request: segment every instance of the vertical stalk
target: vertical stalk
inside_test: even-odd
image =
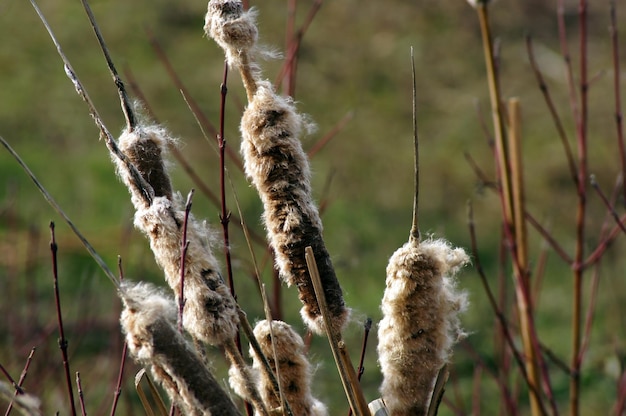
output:
[[[621,95],[620,91],[621,85],[620,78],[619,47],[615,0],[612,0],[610,4],[610,27],[614,80],[615,108],[615,117],[617,133],[618,145],[620,157],[622,177],[622,186],[623,198],[626,198],[626,153],[624,141],[623,124],[623,117],[621,105]]]
[[[516,299],[520,323],[520,329],[526,361],[526,368],[529,382],[533,384],[530,390],[530,402],[532,414],[536,416],[540,413],[538,392],[539,391],[537,361],[531,338],[532,323],[530,318],[533,314],[530,293],[528,266],[527,241],[526,225],[524,212],[525,212],[523,171],[521,140],[521,121],[520,106],[518,98],[511,98],[508,103],[509,127],[508,141],[510,154],[510,166],[511,174],[513,215],[515,235],[515,246],[517,261],[514,270],[516,281]]]
[[[53,277],[57,319],[58,323],[59,337],[58,342],[62,355],[63,364],[71,409],[71,416],[77,416],[74,398],[68,353],[68,342],[65,336],[61,308],[58,280],[57,253],[58,248],[55,237],[55,226],[54,222],[50,222],[51,238],[50,246],[52,258]]]
[[[496,166],[500,184],[501,199],[506,227],[511,228],[513,223],[509,170],[508,153],[505,141],[505,130],[500,99],[501,98],[499,82],[496,70],[494,55],[494,51],[489,22],[488,13],[488,5],[481,2],[476,7],[479,19],[481,31],[483,48],[488,78],[490,100],[491,106],[494,130],[496,157],[497,159]]]
[[[586,209],[587,143],[588,91],[587,54],[587,0],[579,0],[579,14],[580,36],[579,42],[580,52],[580,85],[580,116],[577,120],[577,143],[579,160],[578,189],[578,199],[576,221],[576,244],[574,260],[574,292],[572,318],[572,349],[571,364],[572,376],[570,380],[570,416],[579,416],[580,394],[580,372],[582,360],[581,352],[582,326],[582,294],[584,250]]]

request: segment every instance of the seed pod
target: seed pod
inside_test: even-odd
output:
[[[297,113],[292,102],[277,95],[269,82],[260,79],[260,72],[255,61],[257,33],[253,14],[244,10],[240,0],[209,0],[204,30],[224,49],[229,63],[239,68],[249,101],[241,121],[242,145],[246,173],[257,189],[264,205],[263,219],[268,233],[268,238],[276,257],[276,264],[282,279],[290,285],[295,284],[299,292],[299,297],[304,305],[301,311],[302,318],[310,329],[319,334],[325,333],[323,322],[305,260],[305,247],[312,246],[335,330],[340,332],[348,320],[349,311],[345,306],[341,289],[322,237],[322,225],[317,208],[311,196],[309,163],[299,140],[303,122],[302,116]]]
[[[420,243],[416,240],[412,240],[392,254],[387,269],[386,287],[381,307],[384,316],[379,325],[378,338],[378,352],[380,365],[384,378],[381,388],[381,393],[390,414],[395,416],[426,415],[437,373],[450,357],[453,345],[465,335],[461,328],[458,314],[467,307],[466,295],[457,291],[455,287],[454,275],[469,259],[461,248],[452,249],[445,240],[431,240]]]
[[[328,412],[324,404],[311,395],[311,385],[312,373],[311,366],[306,356],[306,349],[302,339],[287,323],[280,321],[271,321],[271,329],[267,320],[262,320],[255,326],[254,333],[261,347],[263,354],[267,357],[272,369],[279,379],[282,394],[289,405],[294,416],[326,416]],[[259,379],[258,378],[259,387],[263,400],[270,409],[276,409],[282,406],[280,398],[276,396],[272,382],[261,369],[262,364],[260,359],[254,350],[250,347],[250,353],[253,358],[253,368],[258,369]],[[274,338],[274,345],[272,345],[272,333]]]
[[[311,245],[317,262],[325,295],[335,328],[340,332],[347,321],[349,313],[345,306],[341,289],[322,236],[322,225],[317,208],[311,197],[309,162],[298,139],[302,126],[301,116],[296,113],[292,102],[276,95],[269,82],[260,82],[242,117],[241,130],[243,138],[242,145],[246,173],[258,191],[264,206],[263,218],[268,234],[269,242],[275,253],[277,266],[281,276],[289,285],[296,285],[303,305],[301,315],[308,327],[319,334],[324,334],[324,326],[305,259],[305,248]]]
[[[121,320],[131,355],[139,362],[150,369],[155,379],[160,382],[174,403],[178,405],[186,415],[218,415],[223,416],[240,415],[238,410],[191,346],[176,329],[176,307],[172,299],[166,297],[153,287],[147,284],[125,284],[122,288],[120,294],[124,304]]]
[[[190,215],[187,224],[187,237],[189,244],[186,256],[184,279],[184,297],[186,301],[183,314],[183,325],[194,337],[212,345],[221,345],[226,341],[235,338],[239,321],[236,303],[218,270],[218,265],[210,247],[208,231],[203,227]],[[185,214],[184,210],[176,208],[182,204],[176,204],[164,197],[154,198],[152,205],[144,209],[138,209],[135,216],[135,226],[144,232],[150,239],[150,245],[156,260],[165,273],[166,280],[179,299],[181,295],[180,290],[181,242],[182,226]]]
[[[146,182],[152,186],[156,197],[163,196],[172,199],[172,186],[163,157],[167,150],[168,144],[174,141],[167,133],[164,129],[156,126],[137,126],[133,130],[125,129],[118,140],[118,145],[121,151],[126,155],[142,176]],[[123,180],[128,186],[129,178],[123,173],[127,170],[122,166],[117,168]]]

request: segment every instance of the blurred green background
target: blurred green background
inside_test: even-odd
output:
[[[359,357],[363,319],[379,320],[387,258],[407,240],[411,219],[413,176],[410,47],[415,49],[421,160],[421,229],[470,250],[465,203],[473,201],[480,259],[494,288],[510,307],[512,296],[509,267],[499,267],[500,233],[499,204],[493,193],[482,185],[465,158],[468,153],[488,176],[493,177],[493,162],[482,122],[490,123],[486,78],[476,13],[462,0],[419,1],[345,1],[324,3],[305,36],[299,58],[295,96],[299,108],[317,123],[317,131],[302,140],[308,150],[350,113],[350,121],[312,160],[314,195],[324,206],[325,238],[355,320],[346,335],[355,362]],[[25,388],[43,399],[45,413],[68,413],[58,349],[51,274],[48,221],[57,222],[61,294],[73,371],[81,371],[88,409],[93,415],[109,413],[122,343],[117,321],[120,308],[114,289],[69,230],[5,150],[0,151],[0,328],[0,362],[17,378],[31,347],[38,347]],[[0,133],[18,152],[112,268],[121,255],[126,277],[163,283],[143,236],[132,228],[132,209],[127,192],[114,173],[110,159],[85,106],[66,77],[53,45],[28,1],[0,1]],[[90,2],[118,70],[137,83],[155,117],[180,139],[180,151],[214,193],[219,191],[219,166],[214,137],[207,140],[149,40],[153,36],[208,119],[217,125],[224,54],[201,31],[207,3],[187,0],[95,1]],[[574,147],[574,131],[563,61],[559,51],[556,2],[500,0],[490,9],[494,33],[498,40],[503,96],[521,98],[528,210],[549,229],[567,252],[573,252],[576,197],[560,142],[529,66],[523,34],[533,34],[537,57]],[[459,285],[470,293],[471,307],[462,320],[471,337],[456,348],[450,382],[441,414],[499,414],[502,400],[492,374],[505,369],[498,355],[496,320],[472,266],[461,274]],[[625,267],[623,238],[618,238],[602,262],[593,328],[583,367],[582,414],[606,414],[616,400],[617,379],[624,366]],[[589,73],[593,78],[590,90],[589,150],[590,169],[605,192],[610,193],[620,169],[615,132],[608,1],[589,4]],[[40,5],[78,75],[114,136],[124,127],[117,94],[79,0],[45,0]],[[546,347],[567,363],[570,359],[572,273],[532,229],[530,243],[533,266],[544,265],[537,309],[538,334]],[[316,367],[314,391],[337,414],[348,408],[325,339],[314,338],[310,356]],[[253,319],[262,316],[261,300],[252,277],[251,257],[240,229],[231,224],[236,286],[240,303]],[[283,51],[288,13],[287,1],[250,2],[259,9],[260,42]],[[248,226],[262,236],[260,201],[231,160],[227,165]],[[230,73],[225,136],[230,147],[239,149],[238,119],[246,99],[237,74]],[[597,195],[590,190],[586,250],[596,247],[603,224],[613,225]],[[376,337],[372,330],[363,380],[367,400],[375,400],[381,379],[376,362]],[[129,363],[119,414],[142,414],[132,384],[133,367]],[[195,192],[193,212],[219,228],[218,209],[200,192]],[[567,409],[568,377],[550,361],[551,376],[559,407]],[[284,319],[302,330],[295,290],[283,288]],[[572,60],[577,65],[577,19],[575,2],[565,2]],[[507,380],[519,401],[520,414],[527,414],[527,398],[518,372]],[[173,163],[174,186],[184,195],[195,186],[181,167]],[[313,1],[298,1],[296,25],[303,24]],[[283,61],[267,61],[264,74],[275,81]],[[213,360],[217,373],[224,377],[223,362],[216,351]],[[585,306],[589,305],[591,273],[585,275]],[[263,262],[263,279],[271,286],[271,266]],[[618,3],[618,22],[625,22],[626,10]],[[228,191],[229,209],[236,211],[232,189]],[[255,246],[258,259],[264,259],[264,248]]]

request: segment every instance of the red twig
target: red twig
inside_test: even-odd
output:
[[[72,379],[70,373],[70,365],[68,355],[68,341],[65,337],[61,308],[58,279],[57,254],[58,247],[56,243],[55,234],[55,226],[54,222],[50,222],[51,239],[50,246],[52,257],[53,276],[55,300],[59,334],[58,344],[61,351],[66,381],[72,416],[76,416],[76,409],[74,399],[74,394],[72,384]]]
[[[79,397],[79,401],[81,410],[81,415],[83,416],[87,416],[84,398],[82,386],[79,372],[76,372],[76,379],[77,389]]]
[[[114,397],[110,413],[110,416],[114,416],[117,408],[122,389],[123,376],[126,360],[128,353],[128,343],[124,340],[119,368],[118,375],[114,392]],[[120,277],[120,281],[124,281],[124,274],[122,264],[122,260],[121,256],[118,256],[118,268]]]
[[[33,347],[28,357],[27,358],[26,362],[16,386],[15,396],[23,393],[22,387],[27,375],[29,367],[35,352],[37,348]],[[9,404],[5,413],[5,416],[9,416],[10,413],[13,407],[13,399]],[[3,367],[3,372],[8,375],[5,371]],[[9,378],[10,380],[10,375]]]
[[[526,38],[526,43],[529,60],[537,81],[539,88],[542,93],[551,115],[553,121],[564,149],[571,177],[576,187],[578,183],[577,167],[569,141],[562,122],[560,116],[559,116],[546,83],[535,59],[531,36],[527,35]]]
[[[361,353],[357,370],[357,379],[360,381],[363,374],[365,370],[364,365],[364,361],[367,348],[368,337],[372,326],[372,318],[367,318],[364,323],[364,333],[362,345]],[[352,416],[352,410],[350,407],[348,414],[348,416]]]
[[[623,123],[623,117],[621,103],[621,84],[620,80],[621,76],[620,67],[618,32],[616,13],[616,2],[613,0],[610,3],[610,30],[612,50],[613,69],[614,79],[615,109],[615,116],[619,153],[621,165],[623,196],[626,200],[626,153],[624,140]]]
[[[1,363],[0,365],[0,370],[5,376],[13,386],[18,394],[24,394],[24,392],[22,388],[15,381],[10,374]]]
[[[287,56],[275,84],[277,85],[283,82],[287,77],[286,92],[290,97],[295,97],[297,65],[298,54],[301,46],[302,40],[305,34],[320,8],[323,2],[322,0],[315,0],[310,9],[300,29],[296,32],[294,31],[295,25],[295,14],[297,6],[297,0],[289,0],[289,8],[286,33],[286,44]]]
[[[619,214],[615,210],[614,206],[608,199],[600,187],[596,180],[595,175],[591,175],[590,179],[590,183],[601,199],[603,203],[606,207],[608,211],[611,216],[615,221],[619,228],[626,234],[626,227],[620,219]]]
[[[508,345],[511,350],[520,370],[522,376],[530,389],[537,389],[534,385],[529,382],[528,375],[526,369],[526,365],[523,358],[517,348],[510,330],[511,328],[500,308],[499,308],[488,282],[478,254],[478,248],[474,223],[471,202],[468,206],[468,225],[470,234],[471,248],[474,265],[479,276],[491,307],[500,323],[504,337]],[[543,404],[539,402],[543,414],[546,414]],[[539,395],[539,392],[535,390],[535,394]]]
[[[146,29],[147,35],[151,45],[176,87],[185,96],[190,108],[195,116],[201,124],[203,128],[207,130],[212,136],[217,137],[219,132],[206,116],[198,104],[192,97],[188,90],[178,75],[160,44],[151,31]],[[239,170],[243,172],[243,164],[238,154],[231,149],[227,149],[227,153],[229,157],[235,164]]]

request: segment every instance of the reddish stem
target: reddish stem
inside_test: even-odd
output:
[[[610,1],[610,28],[612,51],[614,81],[615,107],[615,116],[619,154],[621,165],[623,198],[626,198],[626,153],[624,141],[623,122],[623,117],[621,105],[621,75],[620,68],[618,32],[616,13],[616,5],[614,0]]]
[[[81,415],[83,416],[87,416],[84,398],[82,386],[79,372],[76,372],[76,381],[79,398],[79,402],[81,410]]]
[[[71,409],[71,415],[76,416],[76,409],[74,399],[74,394],[72,384],[72,379],[70,373],[70,365],[68,355],[68,341],[65,337],[61,308],[58,279],[57,254],[58,248],[55,237],[55,226],[54,222],[50,222],[51,239],[50,246],[52,258],[53,276],[56,310],[59,334],[58,344],[61,351],[66,382]]]
[[[34,346],[27,358],[26,362],[19,379],[16,385],[15,397],[19,394],[23,394],[22,386],[25,380],[33,357],[36,350]],[[12,410],[13,406],[13,399],[9,404],[5,413],[5,416],[9,416]],[[11,380],[10,376],[5,372],[4,368],[2,368],[5,373],[9,378]]]

